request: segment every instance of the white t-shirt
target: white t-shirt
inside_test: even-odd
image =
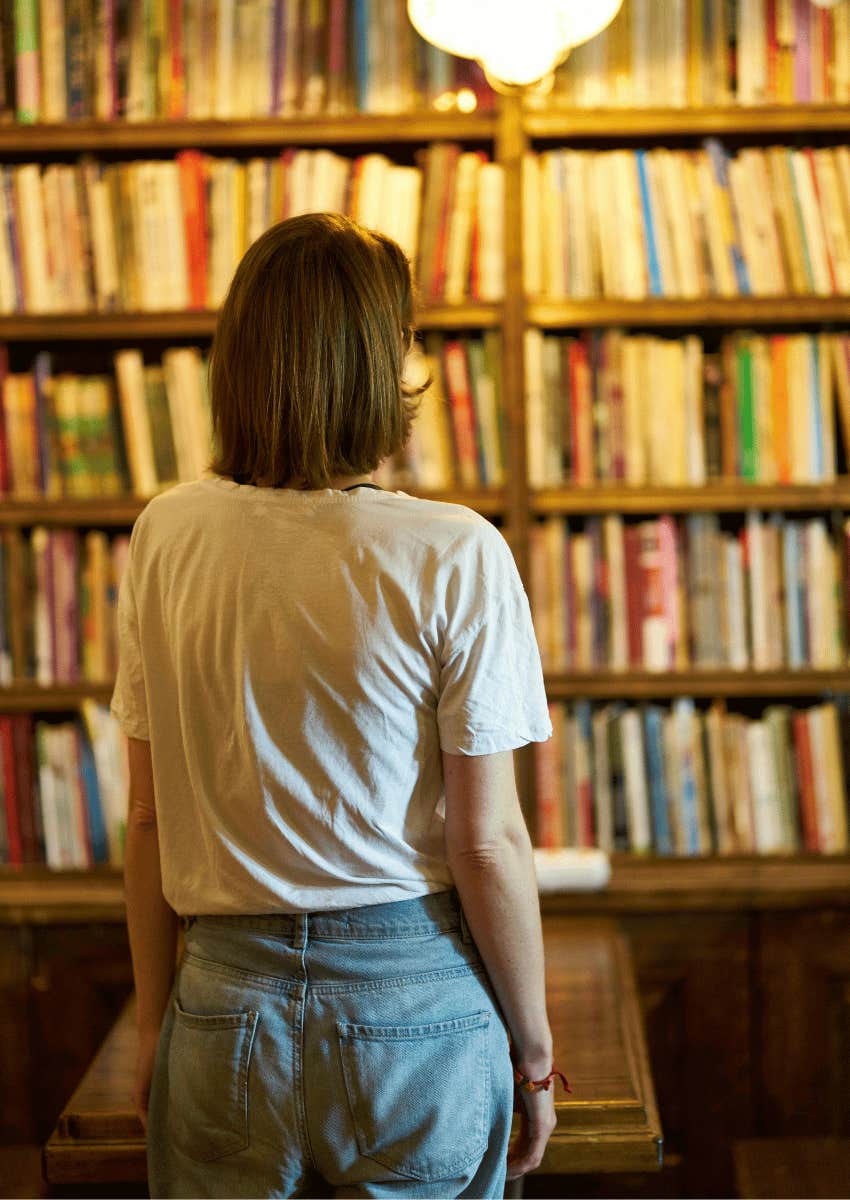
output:
[[[406,899],[452,886],[443,848],[443,786],[440,750],[471,756],[508,750],[551,736],[541,665],[525,593],[510,551],[497,529],[468,508],[360,487],[352,491],[268,489],[211,477],[175,487],[150,502],[135,524],[118,606],[119,668],[111,708],[126,735],[151,741],[164,898],[179,914],[317,911]]]

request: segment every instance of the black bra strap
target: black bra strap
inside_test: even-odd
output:
[[[348,491],[361,487],[371,488],[377,490],[384,490],[381,486],[373,483],[362,483],[358,484],[352,485],[339,490]]]

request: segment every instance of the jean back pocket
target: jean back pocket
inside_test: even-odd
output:
[[[417,1026],[372,1026],[339,1022],[337,1028],[343,1077],[360,1153],[403,1176],[424,1181],[455,1178],[483,1156],[489,1140],[489,1069],[488,1036],[490,1013],[480,1012],[460,1018]]]
[[[258,1012],[247,1010],[217,1015],[199,1015],[186,1012],[175,998],[175,1013],[168,1053],[168,1110],[175,1145],[193,1160],[205,1162],[238,1152],[248,1146],[248,1071],[258,1017]]]

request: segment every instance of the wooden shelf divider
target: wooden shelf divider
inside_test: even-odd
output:
[[[626,514],[664,512],[743,512],[749,509],[765,510],[827,510],[833,508],[850,508],[850,476],[829,483],[803,484],[761,484],[738,480],[714,480],[703,486],[672,486],[652,485],[636,487],[623,484],[602,483],[584,487],[568,486],[536,490],[531,493],[530,510],[534,515],[589,515],[616,512]]]
[[[752,669],[742,670],[689,670],[662,672],[631,670],[626,673],[601,669],[593,671],[546,675],[547,693],[551,700],[592,699],[615,699],[646,700],[687,696],[703,698],[728,697],[749,698],[771,698],[819,696],[823,693],[850,691],[850,667],[840,669],[813,669],[760,671]]]
[[[605,142],[644,138],[753,135],[800,136],[801,129],[808,133],[850,133],[850,105],[792,103],[784,105],[747,106],[736,104],[698,108],[599,108],[591,109],[550,107],[543,111],[528,106],[523,117],[524,127],[530,138],[556,139],[565,142],[584,141]]]
[[[826,324],[850,325],[850,296],[822,296],[803,295],[775,297],[707,297],[691,299],[650,297],[638,300],[607,298],[580,300],[567,299],[558,301],[530,298],[526,308],[527,324],[544,329],[591,328],[612,325],[652,327],[707,326],[752,326]]]

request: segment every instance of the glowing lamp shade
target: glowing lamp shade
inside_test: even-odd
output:
[[[566,56],[573,47],[589,40],[604,29],[619,11],[623,0],[408,0],[408,15],[415,29],[425,40],[454,55],[478,60],[489,77],[514,86],[525,86],[545,78]]]

